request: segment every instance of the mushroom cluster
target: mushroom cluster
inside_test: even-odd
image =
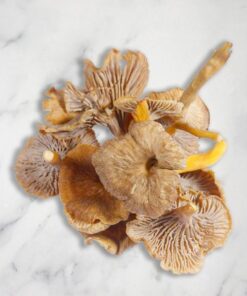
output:
[[[51,88],[47,93],[47,98],[43,101],[46,123],[39,127],[38,135],[28,140],[16,161],[16,178],[24,190],[29,194],[43,198],[59,195],[68,223],[80,232],[86,243],[95,241],[111,254],[118,254],[141,241],[150,255],[160,261],[161,268],[177,274],[198,272],[202,266],[205,255],[210,251],[223,245],[231,229],[231,217],[222,190],[213,172],[209,168],[221,158],[226,148],[226,143],[219,133],[209,131],[209,110],[198,94],[201,87],[224,65],[231,53],[231,43],[225,42],[210,57],[185,89],[174,88],[161,92],[152,92],[140,98],[148,80],[148,65],[146,57],[140,52],[128,51],[124,54],[113,48],[107,55],[102,66],[98,68],[90,61],[85,61],[85,86],[78,90],[70,81],[61,89]],[[102,143],[98,143],[93,127],[98,124],[106,126],[114,137]],[[213,142],[212,148],[206,151],[200,151],[200,138],[206,138]]]

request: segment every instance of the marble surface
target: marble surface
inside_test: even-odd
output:
[[[209,0],[205,1],[191,0],[186,1],[174,0],[110,1],[104,0],[84,1],[70,0],[0,0],[0,7],[0,144],[0,296],[90,295],[113,296],[135,295],[204,296],[240,296],[247,295],[247,196],[246,192],[247,138],[247,0]],[[84,58],[90,58],[99,63],[107,49],[114,47],[121,49],[137,49],[143,51],[148,58],[150,67],[150,80],[146,90],[161,90],[173,86],[185,86],[191,76],[212,49],[225,39],[234,43],[233,54],[226,67],[207,84],[200,93],[211,110],[211,129],[220,131],[228,141],[229,147],[224,159],[215,166],[218,178],[222,181],[233,219],[233,230],[224,248],[218,250],[207,256],[202,271],[194,276],[174,276],[161,270],[158,262],[150,259],[141,245],[134,247],[119,257],[112,257],[95,245],[86,247],[81,237],[67,225],[57,198],[41,201],[26,195],[16,184],[13,168],[15,158],[24,141],[35,132],[36,125],[42,120],[41,101],[45,90],[51,85],[63,85],[64,81],[71,80],[78,86],[83,83],[82,70],[82,62]],[[101,133],[101,141],[107,136]]]

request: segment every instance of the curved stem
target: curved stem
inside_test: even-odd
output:
[[[217,49],[207,61],[206,63],[201,69],[195,76],[192,80],[188,87],[185,90],[181,98],[181,102],[184,103],[184,112],[187,112],[186,111],[189,106],[194,100],[196,95],[202,86],[216,73],[221,69],[228,59],[231,53],[231,49],[232,45],[230,42],[225,42]]]
[[[47,162],[51,164],[56,165],[60,163],[61,161],[60,155],[56,152],[49,150],[45,150],[43,153],[43,159]]]

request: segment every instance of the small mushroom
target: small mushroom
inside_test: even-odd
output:
[[[133,113],[135,110],[138,104],[143,101],[146,102],[149,110],[149,119],[153,120],[157,120],[164,117],[165,116],[178,116],[181,112],[183,107],[182,103],[175,100],[155,99],[150,98],[148,97],[141,100],[136,99],[138,98],[128,97],[122,97],[120,98],[114,102],[114,106],[118,109],[124,112],[126,112]]]
[[[127,220],[129,214],[125,208],[123,202],[120,201],[111,196],[104,188],[99,179],[91,162],[92,155],[96,152],[97,148],[96,146],[79,144],[67,154],[66,158],[62,161],[59,179],[59,192],[66,216],[71,225],[81,232],[91,234],[100,232],[123,220]]]
[[[155,217],[159,216],[169,209],[170,204],[177,198],[177,187],[179,184],[179,174],[174,170],[182,167],[185,160],[185,155],[183,150],[164,129],[162,125],[153,121],[145,121],[143,122],[135,123],[130,126],[129,133],[124,136],[109,141],[97,150],[92,159],[93,164],[100,179],[107,191],[117,198],[125,201],[125,204],[129,211],[133,213],[143,214]]]
[[[223,246],[231,228],[231,220],[229,212],[226,206],[217,196],[210,195],[209,196],[199,194],[193,196],[190,200],[181,198],[177,201],[176,208],[169,213],[155,219],[147,216],[138,216],[136,220],[132,221],[127,224],[127,234],[134,242],[144,242],[146,248],[150,255],[161,261],[161,267],[166,270],[169,270],[176,274],[187,273],[194,273],[199,271],[202,265],[205,255],[211,250]]]
[[[75,130],[59,136],[56,134],[40,134],[36,137],[32,137],[26,144],[24,148],[19,155],[16,162],[16,175],[17,179],[23,188],[29,193],[41,197],[46,197],[53,196],[58,194],[58,179],[61,161],[71,149],[73,149],[77,144],[81,143],[94,145],[98,145],[95,135],[93,130],[83,126],[79,131]]]
[[[39,135],[39,136],[30,138],[27,142],[24,148],[19,155],[16,162],[16,177],[21,186],[29,193],[41,197],[46,197],[53,196],[58,194],[58,187],[59,165],[60,161],[64,158],[68,151],[75,146],[75,143],[64,141],[60,141],[50,135]]]
[[[209,125],[210,119],[209,111],[207,107],[200,97],[196,96],[195,98],[187,108],[186,111],[175,116],[171,114],[164,115],[161,121],[164,125],[170,125],[179,120],[179,122],[184,123],[196,128],[201,129],[207,129]],[[163,92],[153,92],[147,96],[153,100],[165,100],[171,101],[178,102],[183,105],[181,101],[182,96],[184,92],[181,88],[173,88]]]
[[[108,252],[113,255],[118,255],[122,254],[125,250],[133,246],[135,243],[127,236],[126,231],[126,225],[127,221],[122,221],[112,226],[111,226],[107,229],[101,232],[94,234],[82,234],[85,238],[86,243],[90,243],[93,241],[95,241],[100,245]]]

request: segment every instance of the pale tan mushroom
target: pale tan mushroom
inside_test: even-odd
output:
[[[102,231],[123,220],[127,220],[129,214],[125,208],[123,203],[113,197],[105,190],[98,177],[91,163],[92,154],[97,150],[96,146],[79,144],[72,150],[68,154],[61,164],[61,169],[59,179],[59,191],[62,203],[63,203],[66,216],[73,227],[82,232],[91,234]]]
[[[60,141],[56,139],[50,135],[39,135],[39,136],[30,138],[27,142],[25,146],[19,155],[16,162],[16,177],[18,181],[25,191],[33,195],[41,197],[46,197],[53,196],[58,194],[58,187],[59,165],[60,161],[64,158],[68,151],[75,146],[75,143],[64,141]]]
[[[172,124],[178,120],[182,123],[185,123],[193,127],[200,129],[207,129],[209,125],[210,121],[210,116],[209,111],[207,107],[200,97],[197,95],[191,103],[187,108],[186,112],[182,114],[181,112],[175,116],[173,114],[169,115],[169,114],[163,116],[161,120],[162,123],[167,126]],[[181,101],[184,91],[180,88],[173,88],[163,92],[153,92],[147,96],[153,100],[157,100],[172,101],[178,102],[183,105]]]
[[[49,98],[44,100],[42,106],[43,104],[43,109],[48,112],[45,118],[48,121],[52,124],[56,125],[65,123],[73,119],[76,115],[76,114],[72,112],[68,112],[65,107],[64,95],[64,91],[62,90],[57,90],[57,89],[53,87],[48,90],[47,95]]]
[[[166,133],[162,125],[153,121],[143,121],[145,122],[135,123],[130,126],[129,133],[119,138],[108,141],[92,156],[93,164],[100,179],[107,191],[117,198],[125,201],[126,206],[130,212],[148,215],[152,217],[156,217],[168,210],[170,205],[177,197],[177,187],[179,184],[179,176],[175,169],[182,168],[185,161],[185,154],[183,149],[174,141],[170,135]]]
[[[126,231],[126,225],[127,221],[122,221],[112,226],[111,226],[107,229],[101,232],[94,234],[82,234],[85,238],[85,242],[89,244],[93,241],[95,241],[100,245],[108,252],[113,255],[118,255],[122,254],[125,250],[133,246],[135,243],[127,236]]]
[[[197,272],[201,269],[205,255],[211,250],[223,246],[231,228],[231,220],[229,212],[224,203],[216,196],[208,196],[200,194],[192,196],[190,201],[186,198],[182,198],[178,200],[175,209],[169,213],[155,219],[147,216],[138,216],[137,219],[127,224],[127,234],[134,242],[144,242],[147,250],[151,256],[161,261],[161,267],[166,270],[169,270],[176,274],[187,273],[193,273]]]

